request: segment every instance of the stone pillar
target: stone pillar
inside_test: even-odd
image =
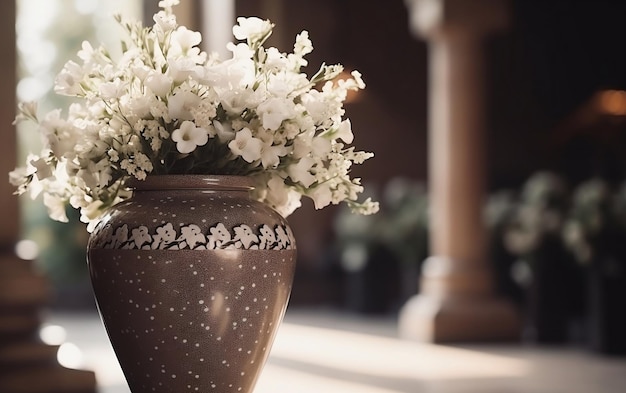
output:
[[[487,254],[487,238],[482,215],[485,198],[485,156],[484,59],[482,43],[485,34],[506,27],[507,17],[505,0],[407,0],[412,28],[421,37],[425,38],[429,45],[429,187],[431,210],[431,256],[425,261],[422,271],[421,292],[406,303],[400,313],[399,328],[401,337],[430,342],[473,341],[512,339],[519,337],[519,324],[518,315],[511,303],[496,297]]]
[[[3,142],[0,146],[0,203],[2,210],[2,221],[0,225],[0,392],[42,393],[53,392],[78,393],[95,393],[96,389],[95,373],[89,371],[69,369],[60,366],[57,362],[57,346],[44,345],[37,336],[40,324],[39,311],[46,303],[50,296],[49,286],[42,276],[34,272],[30,263],[20,259],[14,254],[14,247],[20,235],[18,200],[13,194],[14,188],[8,183],[8,172],[16,166],[16,134],[10,125],[15,117],[16,56],[15,45],[15,0],[0,1],[0,15],[3,22],[0,26],[0,46],[2,53],[0,60],[0,73],[3,87],[0,91],[0,123],[2,127]]]
[[[221,59],[228,59],[232,57],[232,53],[226,47],[227,42],[234,42],[234,38],[232,32],[232,26],[236,23],[235,8],[235,0],[206,0],[202,5],[202,23],[201,21],[204,48],[203,49],[209,53],[215,52],[219,53]]]
[[[0,227],[0,250],[4,251],[7,246],[15,244],[18,234],[18,221],[19,213],[17,200],[12,194],[14,190],[8,181],[8,171],[14,169],[16,162],[16,136],[9,128],[15,116],[16,101],[15,96],[15,89],[10,87],[16,85],[15,18],[10,16],[15,14],[15,2],[12,0],[0,2],[0,15],[12,22],[4,22],[0,28],[2,32],[0,40],[2,51],[2,61],[0,61],[0,73],[3,87],[0,91],[0,117],[3,142],[0,146],[1,151],[0,158],[0,170],[5,170],[0,177],[0,205],[2,209],[2,223]]]

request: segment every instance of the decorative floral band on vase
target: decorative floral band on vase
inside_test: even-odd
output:
[[[269,224],[260,224],[255,231],[249,225],[243,224],[237,225],[229,229],[224,223],[220,222],[210,227],[207,232],[203,231],[200,226],[194,224],[180,225],[176,230],[173,223],[169,222],[157,227],[152,233],[147,226],[143,225],[129,229],[127,224],[119,226],[112,231],[113,235],[109,239],[101,238],[102,244],[93,244],[93,247],[105,249],[178,250],[190,249],[195,250],[237,249],[252,250],[289,250],[294,248],[295,240],[290,227],[285,225],[276,225],[272,228]]]

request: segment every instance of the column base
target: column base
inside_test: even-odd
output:
[[[86,393],[97,393],[96,374],[92,371],[71,369],[61,366],[57,359],[58,347],[44,344],[36,337],[40,326],[40,311],[48,302],[50,295],[49,285],[44,277],[34,271],[31,262],[20,259],[11,252],[0,252],[0,392],[40,393],[45,392]]]
[[[399,313],[399,336],[403,338],[423,342],[438,343],[461,342],[507,341],[519,341],[521,333],[521,320],[518,312],[512,303],[504,299],[487,296],[457,296],[445,297],[419,294],[408,300]]]

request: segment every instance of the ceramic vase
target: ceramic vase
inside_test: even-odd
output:
[[[87,254],[90,274],[99,312],[132,393],[182,393],[186,392],[251,393],[268,356],[274,337],[285,313],[294,274],[296,253],[294,237],[285,219],[268,206],[249,198],[252,183],[249,178],[232,176],[168,175],[148,177],[145,181],[135,181],[133,197],[113,207],[91,235]]]

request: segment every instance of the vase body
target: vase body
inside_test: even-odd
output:
[[[87,254],[90,274],[99,312],[132,393],[235,392],[251,393],[269,353],[277,329],[284,315],[291,289],[296,258],[295,241],[287,222],[275,211],[262,203],[249,199],[250,182],[244,177],[180,175],[176,176],[154,176],[136,184],[132,198],[113,207],[91,235]]]

